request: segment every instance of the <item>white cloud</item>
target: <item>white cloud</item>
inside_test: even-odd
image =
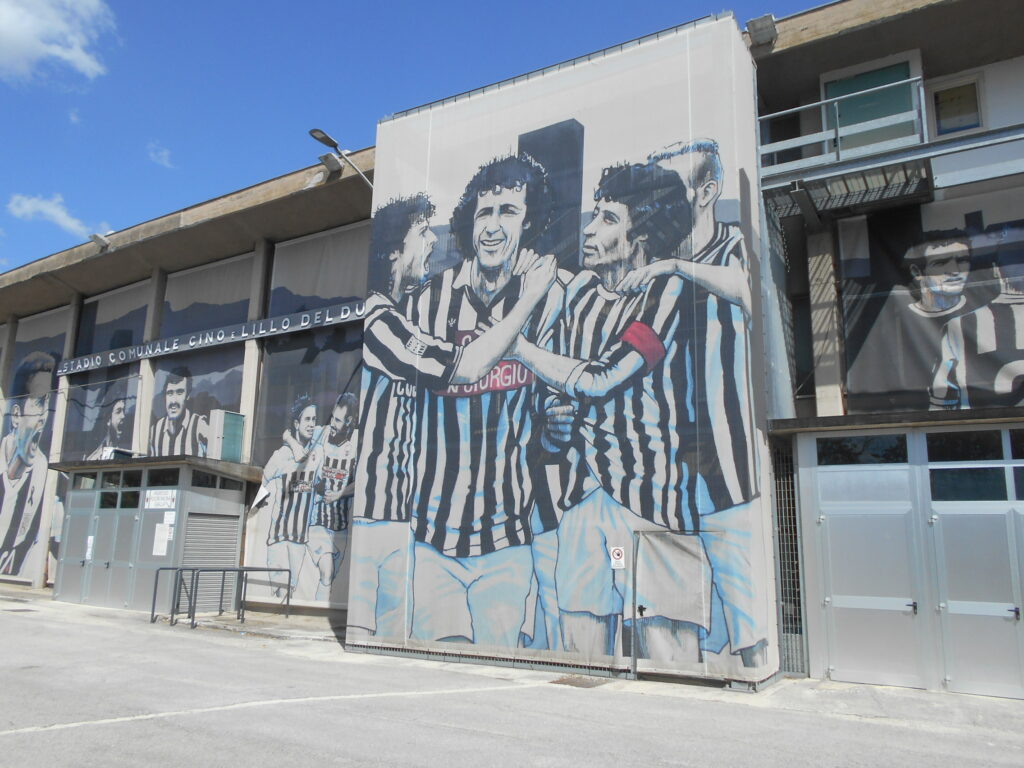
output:
[[[89,228],[80,220],[71,215],[65,206],[63,199],[60,194],[55,194],[48,199],[40,196],[32,196],[20,194],[13,194],[8,203],[7,209],[10,214],[17,218],[28,221],[39,219],[51,222],[67,232],[77,236],[84,240],[90,233]]]
[[[43,64],[63,64],[90,79],[105,73],[106,69],[92,48],[102,33],[115,29],[114,14],[103,0],[0,0],[0,79],[10,82],[31,80]]]
[[[173,168],[170,156],[170,150],[164,147],[157,141],[151,141],[147,146],[148,156],[151,161],[166,168]]]
[[[77,108],[72,108],[69,113],[69,119],[72,124],[76,124],[80,123],[80,116]]]

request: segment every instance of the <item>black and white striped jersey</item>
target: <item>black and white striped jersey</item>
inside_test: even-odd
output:
[[[580,401],[582,449],[590,472],[606,493],[639,516],[673,531],[698,531],[700,515],[710,511],[703,482],[697,471],[696,409],[694,399],[693,307],[691,287],[679,276],[655,278],[639,296],[614,297],[595,285],[580,293],[573,304],[581,315],[569,317],[578,330],[566,331],[572,349],[574,332],[580,335],[579,345],[598,344],[601,353],[576,369],[592,377],[587,389],[568,381],[568,391]],[[588,315],[596,311],[606,322],[596,324]],[[597,333],[586,331],[588,321]],[[607,308],[585,311],[587,306]]]
[[[267,541],[268,546],[280,542],[306,543],[308,539],[308,528],[314,516],[317,499],[316,486],[323,453],[319,446],[315,447],[300,461],[295,460],[292,450],[289,446],[283,446],[272,454],[264,469],[263,484],[270,489],[270,504],[271,518]]]
[[[425,385],[418,428],[416,457],[415,538],[447,555],[459,557],[482,555],[511,546],[528,544],[532,539],[529,520],[535,500],[528,462],[537,398],[533,374],[518,361],[502,360],[478,382],[440,387]],[[508,313],[520,296],[522,279],[516,275],[488,304],[479,298],[470,286],[472,262],[467,261],[434,277],[420,294],[412,317],[427,334],[463,347]],[[563,290],[556,284],[531,316],[522,332],[530,341],[549,348],[562,305]]]
[[[310,526],[322,526],[336,532],[348,529],[348,513],[350,504],[347,496],[341,496],[332,501],[326,500],[326,495],[344,491],[348,488],[355,464],[358,441],[358,433],[340,445],[335,445],[326,439],[330,427],[323,427],[324,441],[322,445],[323,455],[317,487],[317,501],[314,517],[310,522]]]
[[[972,312],[952,319],[945,327],[940,345],[941,357],[934,374],[930,397],[932,409],[962,409],[984,407],[1015,407],[1024,402],[1024,296],[1003,294]]]
[[[150,456],[170,456],[183,455],[206,456],[206,442],[200,437],[199,432],[200,422],[205,418],[185,409],[180,420],[180,428],[173,432],[169,428],[174,422],[165,416],[157,420],[150,430]]]
[[[695,285],[693,290],[697,303],[696,370],[703,373],[697,387],[701,445],[698,469],[708,485],[716,510],[747,502],[757,494],[757,463],[753,437],[754,431],[749,326],[750,319],[738,304],[729,302]],[[712,241],[693,257],[694,262],[725,267],[738,262],[749,277],[749,263],[739,226],[717,222]]]
[[[428,336],[415,327],[389,299],[380,294],[374,294],[366,301],[359,433],[363,436],[365,449],[357,457],[356,516],[372,520],[409,521],[411,517],[414,463],[412,459],[417,419],[417,391],[420,386],[445,387],[454,373],[461,351],[455,344]],[[402,309],[409,309],[410,300],[405,300]]]
[[[20,575],[20,571],[28,551],[34,543],[39,530],[41,506],[47,470],[47,462],[40,452],[30,466],[25,466],[20,477],[11,479],[6,470],[0,473],[0,573],[7,575]],[[0,445],[0,454],[7,458],[13,448],[13,435],[8,435]]]

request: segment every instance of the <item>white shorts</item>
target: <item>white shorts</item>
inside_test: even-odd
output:
[[[404,640],[410,635],[408,618],[410,574],[412,570],[412,531],[408,522],[368,520],[364,518],[354,518],[351,527],[351,556],[349,598],[347,625],[351,628],[360,628],[377,637]],[[352,636],[360,635],[357,630]]]

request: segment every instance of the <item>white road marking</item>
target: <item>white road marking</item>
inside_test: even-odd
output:
[[[408,691],[350,694],[309,697],[261,700],[183,710],[142,714],[129,716],[28,727],[0,731],[0,737],[23,734],[56,731],[75,728],[162,719],[216,712],[282,705],[379,698],[428,696],[514,690],[543,686],[550,684],[546,681],[497,686],[445,689],[422,691]]]

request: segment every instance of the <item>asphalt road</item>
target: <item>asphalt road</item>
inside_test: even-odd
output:
[[[274,639],[224,631],[148,624],[148,616],[37,600],[25,602],[0,593],[0,766],[280,766],[303,765],[518,766],[682,765],[687,766],[1020,766],[1024,764],[1024,702],[812,681],[785,681],[757,694],[647,681],[595,681],[550,673],[345,653],[336,642]]]

